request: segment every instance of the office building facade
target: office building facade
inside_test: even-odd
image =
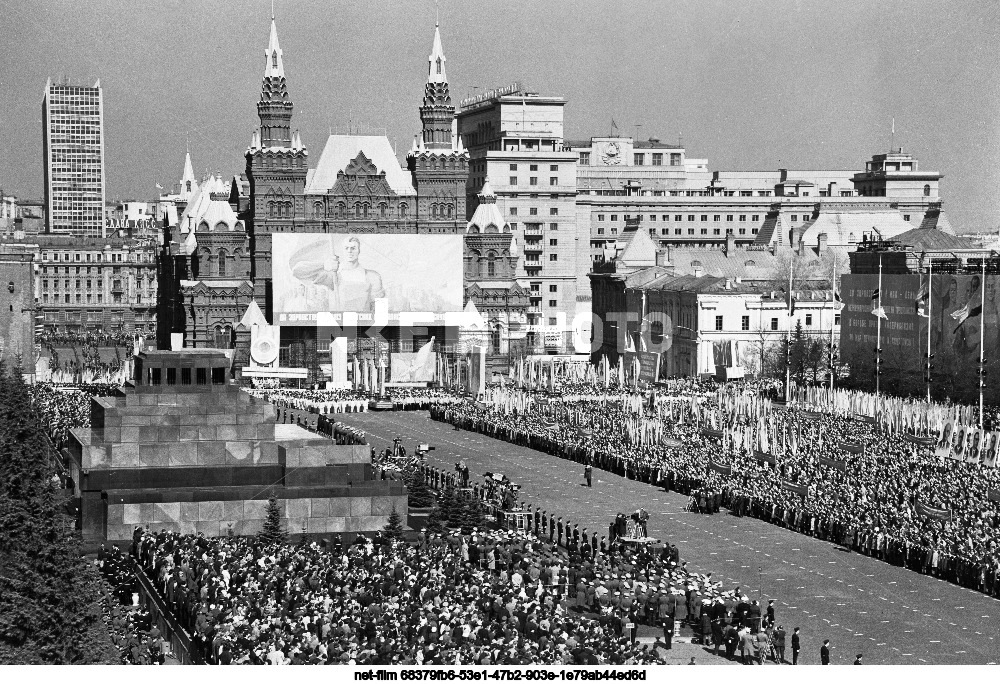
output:
[[[43,127],[43,160],[46,231],[50,233],[94,237],[102,237],[105,233],[105,181],[103,111],[103,97],[99,79],[92,87],[61,83],[57,84],[48,81],[42,103]]]
[[[517,279],[528,292],[529,300],[526,343],[529,353],[550,353],[572,351],[572,326],[581,308],[589,312],[589,289],[585,278],[591,264],[585,253],[581,259],[576,212],[577,154],[564,149],[563,122],[564,98],[542,96],[522,90],[519,85],[515,84],[480,98],[464,100],[457,116],[459,137],[469,153],[470,172],[466,188],[470,217],[487,179],[496,197],[496,202],[522,252],[516,271]]]

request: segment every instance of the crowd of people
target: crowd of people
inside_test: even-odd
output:
[[[44,332],[38,335],[37,341],[44,346],[61,347],[88,346],[110,346],[131,347],[137,338],[136,332],[127,330],[103,332],[92,331],[76,332]]]
[[[139,589],[128,559],[116,545],[109,549],[102,545],[96,561],[102,577],[101,602],[102,617],[112,642],[121,654],[121,664],[143,665],[164,664],[168,650],[159,629],[153,622],[150,612],[140,607],[137,599]]]
[[[419,534],[415,544],[361,535],[348,546],[337,538],[294,545],[266,544],[253,537],[207,537],[137,529],[130,551],[175,616],[190,633],[199,652],[209,663],[299,664],[649,664],[662,662],[661,651],[635,640],[637,624],[655,625],[664,631],[657,647],[669,649],[677,620],[697,627],[707,621],[710,634],[728,629],[766,630],[759,605],[739,589],[689,571],[672,545],[656,553],[649,546],[563,549],[527,532],[473,530],[471,534]]]
[[[732,431],[748,430],[751,421],[765,422],[772,433],[782,437],[767,454],[745,448],[705,419],[722,405],[734,406],[733,395],[745,399],[761,395],[762,387],[744,382],[721,390],[694,384],[690,403],[679,402],[664,414],[636,415],[635,408],[650,403],[639,395],[583,401],[530,397],[520,401],[466,403],[436,409],[431,414],[456,425],[529,446],[694,496],[694,510],[711,511],[722,505],[738,514],[753,516],[849,546],[854,549],[994,595],[1000,595],[1000,469],[935,457],[931,448],[910,442],[904,434],[889,434],[868,421],[792,408],[770,410],[765,416],[743,415],[722,417]],[[646,428],[653,424],[656,440],[640,439],[639,422]],[[857,445],[856,453],[846,453],[844,445]]]
[[[58,385],[42,382],[37,382],[28,386],[28,390],[32,406],[40,415],[41,423],[47,427],[49,437],[58,449],[67,438],[71,429],[90,425],[90,414],[91,398],[97,396],[113,396],[120,390],[118,385],[106,383],[93,383],[69,385]]]
[[[299,389],[254,387],[246,390],[251,394],[271,402],[280,407],[293,408],[323,415],[334,413],[352,413],[369,411],[371,401],[383,402],[394,410],[410,410],[427,409],[432,406],[460,402],[461,398],[451,391],[432,387],[387,387],[385,393],[381,395],[358,389]]]

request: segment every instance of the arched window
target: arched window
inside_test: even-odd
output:
[[[490,277],[494,277],[496,274],[496,253],[492,251],[488,252],[487,271],[487,275]]]
[[[400,203],[399,208],[399,213],[400,217],[405,218],[407,217],[408,207],[406,203]]]
[[[361,218],[362,206],[360,202],[356,202],[354,206],[355,216],[357,218]]]
[[[368,218],[370,214],[370,211],[371,205],[367,203],[366,202],[363,206],[363,212],[364,218]]]
[[[453,215],[454,209],[454,205],[452,204],[448,204],[447,207],[447,215],[450,219]]]
[[[223,277],[227,275],[227,251],[224,249],[220,249],[218,253],[218,275]]]
[[[191,191],[191,181],[186,181],[186,191],[189,192]]]
[[[213,231],[219,232],[226,231],[228,228],[227,224],[219,220],[214,227]]]
[[[322,202],[316,201],[318,202],[314,202],[313,211],[315,218],[322,218],[324,215],[324,206]]]
[[[232,334],[232,328],[227,325],[225,326],[216,326],[214,330],[215,341],[215,348],[226,349],[231,348],[232,342],[231,338]]]
[[[338,202],[337,207],[337,218],[344,218],[346,214],[346,205],[342,202]]]
[[[700,261],[696,260],[691,262],[691,267],[694,268],[699,268],[703,265]]]
[[[926,196],[930,196],[931,189],[929,184],[925,184],[923,187],[923,194],[926,198]]]
[[[478,234],[481,232],[479,226],[473,224],[469,227],[468,231],[469,233]]]
[[[754,260],[748,260],[746,261],[745,262],[745,267],[752,267],[756,266],[756,264]]]
[[[436,72],[439,76],[442,72],[442,61],[440,57],[436,59],[436,68],[437,70]]]
[[[198,232],[208,232],[209,230],[209,226],[206,221],[202,221],[198,226]]]
[[[276,50],[272,53],[272,67],[276,69],[278,66],[278,54]]]
[[[387,215],[388,207],[386,203],[379,203],[379,214],[380,218],[386,218]]]
[[[267,202],[267,217],[275,217],[275,202]]]
[[[438,205],[436,204],[432,204],[431,207],[431,214],[432,218],[437,218],[438,210]]]

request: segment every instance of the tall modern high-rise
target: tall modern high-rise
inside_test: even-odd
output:
[[[105,190],[103,113],[102,92],[99,79],[92,87],[51,82],[47,82],[42,104],[43,122],[44,189],[46,210],[45,222],[46,232],[98,237],[103,236],[105,221],[104,212]]]

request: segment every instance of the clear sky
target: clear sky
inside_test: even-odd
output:
[[[566,137],[575,139],[608,134],[612,117],[624,133],[673,141],[681,134],[689,156],[709,159],[710,169],[860,169],[871,154],[889,149],[891,120],[895,118],[895,144],[918,156],[922,168],[944,172],[942,195],[953,224],[961,230],[996,230],[1000,224],[1000,3],[924,0],[751,1],[442,0],[439,14],[453,99],[518,80],[539,93],[566,96]],[[0,0],[3,36],[0,46],[0,187],[23,197],[42,197],[41,100],[47,77],[104,86],[108,198],[152,198],[156,182],[168,188],[179,179],[188,139],[196,172],[240,173],[256,115],[271,8],[270,0]],[[402,157],[419,128],[418,111],[434,29],[434,0],[275,0],[279,34],[295,114],[293,122],[316,163],[329,130],[345,132],[351,122],[384,129]]]

